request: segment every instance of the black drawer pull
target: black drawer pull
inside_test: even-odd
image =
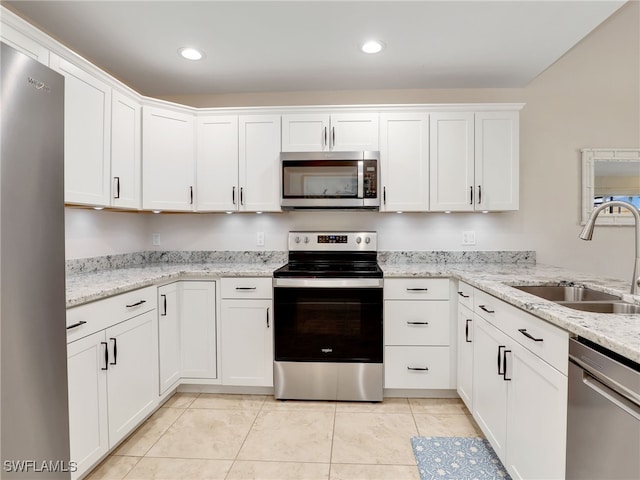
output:
[[[132,308],[143,304],[146,303],[146,300],[142,300],[138,302],[132,304],[126,305],[126,308]]]
[[[86,321],[80,321],[76,323],[68,326],[66,328],[67,330],[72,329],[78,327],[87,323]]]
[[[256,289],[256,287],[236,287],[234,288],[238,291],[255,291]]]
[[[407,366],[407,369],[411,371],[427,371],[430,369],[427,367],[411,367]]]
[[[526,329],[518,329],[518,331],[528,338],[536,342],[542,342],[543,340],[543,338],[536,338],[529,333],[528,333]]]
[[[407,324],[410,325],[427,325],[430,323],[428,322],[421,322],[407,321]]]
[[[428,291],[428,288],[406,288],[407,291]]]
[[[496,311],[492,310],[487,309],[485,305],[479,305],[480,310],[481,309],[487,313],[496,313],[494,312]]]
[[[457,294],[463,298],[470,298],[470,295],[465,295],[462,291],[458,291]]]

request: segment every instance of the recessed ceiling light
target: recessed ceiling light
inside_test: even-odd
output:
[[[178,50],[179,55],[186,59],[191,60],[200,60],[204,57],[204,53],[194,48],[190,47],[183,47]]]
[[[384,48],[384,44],[382,42],[373,40],[365,43],[361,46],[361,50],[365,53],[372,54],[378,53]]]

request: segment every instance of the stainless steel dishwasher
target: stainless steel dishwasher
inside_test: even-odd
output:
[[[567,479],[631,479],[636,480],[640,478],[640,365],[587,340],[570,338],[569,355],[567,457]]]

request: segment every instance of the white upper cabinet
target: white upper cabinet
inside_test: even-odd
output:
[[[432,211],[474,211],[473,195],[474,175],[474,114],[467,112],[440,112],[430,114],[430,207]]]
[[[238,211],[280,211],[280,140],[281,132],[279,115],[245,115],[239,117],[239,155],[238,172],[239,184]]]
[[[112,178],[111,193],[111,206],[121,208],[140,209],[141,203],[141,105],[133,98],[113,89],[112,96],[111,142],[111,174]]]
[[[478,191],[476,197],[476,210],[500,211],[515,210],[519,209],[519,112],[479,112],[475,114],[475,181]]]
[[[192,114],[169,109],[144,106],[143,111],[143,183],[142,196],[144,209],[153,210],[190,211],[194,209],[195,193],[194,188],[195,152],[195,120]]]
[[[282,152],[325,151],[375,151],[379,150],[378,133],[378,113],[337,113],[335,114],[291,114],[282,116]]]
[[[429,115],[425,113],[408,113],[386,113],[380,115],[380,152],[381,174],[381,211],[427,211],[429,206]]]
[[[0,31],[0,38],[3,42],[19,51],[43,64],[48,66],[50,54],[48,49],[28,36],[3,22]]]
[[[494,112],[457,112],[437,113],[431,114],[430,131],[430,210],[435,211],[494,211],[517,210],[519,206],[519,113],[514,111],[498,111]]]
[[[110,150],[111,118],[111,87],[70,62],[54,54],[51,54],[51,67],[65,76],[65,139],[65,203],[105,206],[110,205]]]
[[[197,122],[197,129],[198,143],[196,168],[197,186],[196,204],[198,211],[234,211],[238,209],[239,203],[238,162],[238,116],[208,116],[199,118]]]

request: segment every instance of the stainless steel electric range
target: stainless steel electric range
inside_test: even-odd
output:
[[[288,241],[289,263],[274,272],[274,341],[275,351],[274,374],[275,398],[280,399],[382,401],[383,390],[383,274],[377,262],[377,232],[290,232]]]

